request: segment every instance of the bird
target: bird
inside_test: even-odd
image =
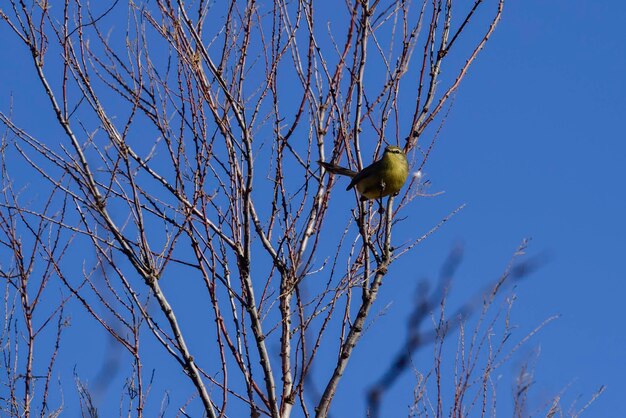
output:
[[[360,195],[360,201],[376,199],[380,199],[385,196],[397,194],[401,189],[406,181],[409,171],[408,162],[405,154],[402,149],[396,146],[387,146],[381,158],[358,172],[330,163],[319,161],[318,162],[323,168],[332,173],[351,177],[351,181],[345,190],[349,190],[355,186]]]

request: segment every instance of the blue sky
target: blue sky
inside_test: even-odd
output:
[[[618,1],[508,0],[499,27],[467,75],[455,97],[454,105],[424,174],[432,183],[431,191],[445,191],[442,196],[413,203],[415,214],[406,224],[421,234],[461,203],[468,206],[414,252],[394,265],[395,277],[411,279],[387,281],[378,301],[379,307],[389,306],[388,314],[380,318],[368,332],[347,373],[336,402],[337,416],[345,416],[362,392],[361,378],[372,370],[358,369],[379,353],[397,350],[416,282],[423,277],[434,278],[450,249],[461,243],[465,255],[452,289],[451,303],[477,291],[498,276],[523,238],[532,238],[528,253],[546,260],[542,267],[514,289],[517,298],[512,319],[518,327],[514,338],[520,338],[551,315],[561,314],[524,347],[522,356],[539,351],[531,400],[536,403],[565,389],[565,405],[580,396],[583,404],[603,384],[608,389],[590,408],[587,416],[626,416],[626,407],[622,400],[626,370],[626,330],[623,325],[623,296],[626,292],[626,267],[621,257],[626,253],[626,192],[624,187],[626,159],[626,48],[623,41],[626,3]],[[7,111],[8,91],[14,94],[17,111],[39,93],[39,87],[23,74],[21,60],[27,58],[9,42],[8,50],[15,59],[0,63],[0,77],[9,81],[0,86],[2,111]],[[385,398],[384,410],[392,416],[405,416],[411,392],[399,390]],[[84,365],[93,353],[80,347],[68,359]],[[429,362],[430,347],[415,356],[415,366]],[[415,380],[407,374],[399,384],[409,387]],[[512,373],[519,364],[514,361],[504,373]],[[17,121],[29,119],[28,113],[17,114]],[[385,362],[376,362],[371,369],[381,370]],[[77,327],[86,319],[77,316],[74,323]],[[7,36],[6,27],[1,27],[0,36]],[[342,199],[339,189],[332,199]],[[103,349],[102,341],[91,349]]]
[[[626,268],[624,262],[626,226],[626,192],[624,188],[626,157],[626,138],[623,127],[626,116],[626,53],[621,28],[626,18],[626,3],[613,1],[511,1],[506,4],[504,16],[494,36],[460,88],[455,105],[427,173],[435,186],[447,192],[436,204],[453,206],[457,202],[468,203],[461,216],[425,246],[439,253],[457,239],[465,244],[466,256],[459,276],[472,281],[476,275],[492,275],[521,237],[532,237],[530,254],[546,254],[550,261],[517,288],[516,317],[523,329],[556,313],[563,315],[531,343],[541,347],[535,378],[538,390],[553,391],[571,384],[566,393],[586,397],[604,383],[608,388],[589,412],[589,416],[624,416],[626,411],[621,399],[626,368],[626,331],[623,325],[623,295],[626,290]]]

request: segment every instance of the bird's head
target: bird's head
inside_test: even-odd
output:
[[[400,148],[396,146],[387,146],[384,151],[385,154],[404,154],[404,153],[401,148]]]

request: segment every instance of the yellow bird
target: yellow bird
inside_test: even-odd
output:
[[[396,146],[389,146],[385,148],[382,158],[374,162],[370,165],[357,172],[334,164],[318,161],[321,166],[331,173],[348,176],[352,179],[346,190],[350,190],[354,185],[361,196],[361,200],[379,199],[385,196],[392,195],[398,193],[403,186],[408,176],[409,168],[406,156],[402,149]]]

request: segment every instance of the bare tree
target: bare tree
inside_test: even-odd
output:
[[[164,356],[174,361],[195,390],[187,404],[176,406],[181,414],[201,410],[208,417],[233,416],[231,411],[247,410],[250,416],[290,417],[295,406],[299,415],[325,418],[390,267],[458,211],[446,216],[425,235],[399,245],[391,234],[428,184],[414,175],[399,196],[388,198],[383,214],[372,203],[354,199],[354,210],[339,215],[331,196],[337,179],[320,171],[315,160],[339,162],[358,170],[378,156],[386,143],[402,146],[417,173],[427,162],[456,89],[496,27],[503,10],[503,0],[436,0],[383,2],[362,0],[335,5],[309,2],[218,2],[173,0],[88,2],[73,0],[62,2],[11,0],[0,11],[0,16],[29,54],[40,87],[63,135],[37,134],[15,122],[11,108],[0,114],[5,129],[2,144],[3,191],[0,212],[3,251],[1,273],[6,283],[3,343],[10,396],[3,400],[2,409],[13,416],[53,415],[59,412],[47,403],[56,356],[61,348],[66,303],[78,303],[132,360],[125,414],[143,416],[152,380],[144,360],[146,350],[156,342]],[[34,372],[32,362],[41,330],[54,335],[55,349],[46,351],[47,373]],[[182,319],[180,297],[185,292],[201,292],[203,302],[194,306],[193,327]],[[98,415],[87,389],[77,381],[85,415]],[[36,186],[43,201],[32,196],[20,173],[43,180]],[[190,343],[195,328],[210,333],[211,346]],[[35,310],[43,294],[58,301],[35,318]],[[319,396],[313,395],[311,370],[323,375]],[[462,323],[445,320],[433,328],[435,333]],[[334,360],[319,355],[321,349],[334,350]],[[33,384],[43,379],[44,387],[34,391]],[[94,261],[82,255],[87,248]]]

